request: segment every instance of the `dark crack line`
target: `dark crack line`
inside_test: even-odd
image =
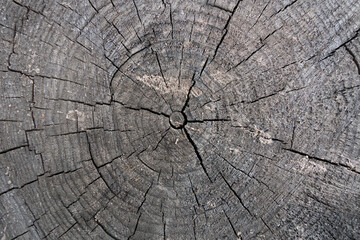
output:
[[[46,135],[49,137],[58,137],[72,135],[77,134],[86,133],[86,131],[77,131],[75,132],[70,132],[57,134],[51,135]],[[51,126],[50,124],[49,126]]]
[[[145,27],[140,16],[138,8],[135,2],[135,0],[133,0],[133,4],[134,4],[137,15],[138,18],[140,22],[144,29],[145,29]]]
[[[344,167],[344,168],[357,174],[360,174],[360,171],[357,171],[356,169],[344,164],[339,162],[335,162],[325,159],[313,156],[311,156],[305,153],[292,149],[287,148],[283,148],[283,150],[289,151],[293,153],[298,154],[302,156],[309,157],[307,158],[323,162],[331,165],[336,166]]]
[[[45,236],[40,239],[46,239],[49,237],[47,236],[51,236],[49,235],[56,230],[56,229],[60,227],[60,225],[57,225],[57,226],[48,231]]]
[[[121,67],[125,65],[133,56],[149,48],[149,46],[145,46],[145,47],[132,54],[119,66],[116,65],[114,61],[111,60],[108,56],[104,55],[107,60],[116,68],[116,70],[113,74],[111,78],[109,83],[109,87],[111,94],[111,102],[113,99],[114,93],[113,86],[113,82],[117,73],[119,72],[121,73],[128,78],[133,82],[138,85],[138,83],[129,76],[123,72],[121,71]]]
[[[245,171],[239,168],[234,165],[228,160],[219,154],[217,152],[216,155],[217,155],[222,159],[234,169],[242,173],[248,177],[248,178],[253,179],[258,183],[263,185],[271,192],[275,195],[275,192],[264,182],[258,179],[254,176],[251,176],[250,173],[251,173],[253,169],[256,164],[255,162],[252,168],[251,168],[249,172],[245,172]],[[215,148],[217,147],[212,144]]]
[[[164,76],[162,68],[158,55],[158,53],[154,51],[159,68],[160,72],[160,73],[163,79],[165,86],[168,88],[167,82]]]
[[[13,190],[25,188],[24,187],[38,181],[39,180],[39,176],[45,175],[43,174],[40,175],[38,175],[37,178],[29,182],[23,184],[23,185],[15,187],[13,187],[2,192],[0,192],[0,196],[2,196],[2,195],[7,193]]]
[[[143,41],[140,37],[138,33],[134,27],[135,26],[131,26],[137,37],[140,42],[144,42]]]
[[[229,183],[225,178],[221,172],[219,172],[220,175],[223,179],[226,184],[233,193],[235,196],[239,201],[243,208],[248,212],[250,216],[253,216],[251,212],[249,210],[245,205],[243,202],[243,201],[236,191],[235,191]]]
[[[165,215],[162,209],[162,216],[163,230],[163,239],[166,240],[166,224]]]
[[[180,86],[181,82],[181,78],[182,68],[183,58],[184,46],[182,46],[181,56],[180,63],[178,78],[178,89]]]
[[[120,238],[118,238],[112,233],[107,229],[105,227],[100,221],[96,221],[96,222],[101,229],[110,237],[113,239],[118,240],[120,240]]]
[[[236,237],[238,237],[238,233],[237,233],[233,224],[228,216],[225,212],[224,210],[224,213],[230,225],[232,230],[234,233]]]
[[[232,120],[230,119],[224,119],[218,118],[220,119],[210,119],[194,120],[189,120],[186,122],[191,123],[197,123],[212,122],[227,122]]]
[[[293,122],[292,135],[291,137],[290,148],[294,147],[293,146],[293,145],[295,138],[295,133],[297,121],[295,119]]]
[[[260,42],[263,44],[268,38],[274,34],[279,30],[282,29],[283,26],[279,27],[279,28],[274,30],[274,31],[270,33],[266,36],[264,38],[260,38]]]
[[[269,5],[270,1],[269,1],[262,10],[255,22],[250,28],[249,31],[258,23],[258,21],[267,7]]]
[[[15,48],[16,40],[15,42],[17,31],[17,26],[15,22],[13,31],[12,42],[11,51],[8,57],[8,65],[7,67],[10,71],[11,69],[10,70],[11,63],[11,58],[12,54],[15,54]],[[18,4],[15,0],[14,2]],[[25,6],[19,5],[23,7]]]
[[[219,98],[215,100],[210,100],[201,105],[200,108],[202,108],[206,105],[212,103],[216,103],[220,101],[222,99],[220,98]]]
[[[72,202],[64,206],[67,208],[68,208],[74,204],[80,201],[81,198],[82,200],[82,198],[87,192],[85,191],[83,192]],[[90,182],[90,183],[86,185],[85,189],[86,189],[97,180],[100,179],[100,176],[96,178]]]
[[[65,235],[67,233],[77,224],[79,223],[77,222],[74,223],[65,231],[60,235],[56,238],[61,239],[61,237]],[[76,222],[76,219],[75,220]]]
[[[283,87],[283,88],[268,95],[264,95],[266,96],[259,97],[253,100],[248,101],[244,100],[236,102],[230,104],[229,106],[231,106],[239,104],[250,104],[255,103],[259,101],[267,98],[272,97],[280,93],[285,90],[285,87]]]
[[[153,90],[156,95],[160,98],[168,105],[172,111],[171,106],[161,94],[160,94],[151,86],[150,88]],[[137,81],[136,81],[130,76],[125,73],[119,69],[118,70],[117,72],[119,72],[129,79],[135,84],[141,87]],[[109,102],[113,102],[114,101],[113,98],[113,92],[111,96],[111,101]],[[145,96],[147,95],[145,94],[144,93],[144,92],[140,90],[141,93]],[[157,103],[152,100],[151,98],[150,100],[147,96],[146,98],[155,103]],[[115,74],[114,75],[112,79],[114,78]],[[109,90],[113,91],[112,89]]]
[[[275,13],[270,16],[269,18],[271,18],[275,15],[279,14],[279,13],[284,11],[291,6],[297,2],[299,0],[294,0],[294,1],[288,4],[284,7]]]
[[[306,196],[307,196],[317,202],[331,209],[335,208],[333,207],[327,203],[319,199],[319,198],[312,194],[307,193]]]
[[[46,178],[50,178],[54,177],[59,176],[70,173],[73,173],[81,169],[82,169],[82,167],[78,167],[78,168],[66,171],[62,171],[58,172],[48,175],[46,175]],[[49,173],[48,171],[46,172],[42,175],[45,175],[45,173]]]
[[[8,71],[18,73],[26,76],[30,78],[31,79],[35,77],[38,77],[46,79],[53,79],[65,82],[69,82],[73,84],[79,85],[80,86],[85,87],[85,85],[71,80],[57,77],[53,76],[49,76],[41,74],[29,74],[20,70],[12,69],[10,65],[8,67]]]
[[[99,169],[114,162],[116,160],[124,156],[124,154],[122,154],[120,155],[115,157],[108,162],[102,164],[97,166]]]
[[[194,239],[197,240],[196,233],[196,219],[194,216],[193,221],[193,229]]]
[[[358,62],[356,57],[354,53],[345,45],[344,46],[346,50],[351,56],[354,63],[355,64],[358,71],[359,76],[360,74],[360,66],[359,62]]]
[[[95,105],[81,101],[71,99],[57,98],[45,98],[44,96],[44,99],[55,101],[62,101],[75,103],[89,106],[94,107],[95,107]]]
[[[242,64],[243,63],[247,61],[254,55],[259,51],[266,45],[264,44],[262,44],[262,45],[250,54],[249,56],[242,60],[234,66],[227,70],[226,73],[236,68]]]
[[[270,228],[268,224],[264,221],[262,217],[260,218],[262,222],[263,222],[267,229],[268,228],[272,234],[274,234],[273,230]]]
[[[192,146],[198,159],[203,170],[206,175],[212,184],[212,181],[203,163],[203,160],[199,152],[198,148],[195,143],[192,139],[186,128],[183,128],[185,134],[188,140]]]
[[[199,208],[201,205],[196,194],[193,184],[189,175],[188,176],[191,187],[191,189],[195,199],[198,206]]]
[[[242,103],[246,103],[250,104],[251,103],[255,103],[261,100],[274,96],[278,94],[284,90],[285,88],[285,87],[271,94],[257,98],[257,99],[250,101],[242,101]]]
[[[104,182],[107,187],[112,194],[116,196],[117,195],[108,183],[102,174],[99,167],[96,163],[93,156],[92,151],[92,150],[89,137],[87,132],[86,131],[86,135],[89,151],[89,155],[90,153],[91,160],[96,170],[101,178]]]
[[[96,12],[97,13],[99,13],[98,9],[96,8],[95,7],[91,1],[92,0],[88,0],[88,1],[91,6]]]
[[[173,40],[174,38],[174,30],[173,19],[172,14],[171,3],[169,3],[169,15],[171,27],[171,36]]]
[[[192,40],[193,29],[195,24],[195,16],[194,14],[193,21],[191,27],[190,33],[189,36],[189,42],[193,41]]]
[[[138,160],[145,166],[151,170],[157,173],[159,173],[159,171],[157,171],[153,168],[151,167],[147,164],[138,156],[137,155]],[[146,148],[144,151],[147,150]],[[140,152],[139,154],[141,154]]]
[[[114,27],[114,28],[123,39],[126,40],[125,36],[123,35],[119,29],[114,23],[109,21],[105,18],[105,19],[110,25]],[[125,48],[129,53],[129,51],[125,46]]]
[[[11,240],[15,240],[18,239],[29,232],[31,231],[29,230],[26,231],[12,238]],[[4,240],[6,240],[6,235],[3,236],[5,237]],[[30,227],[29,225],[28,228]]]
[[[228,29],[224,29],[224,32],[221,38],[219,43],[218,44],[215,49],[214,54],[212,58],[212,60],[215,59],[216,56],[218,52],[218,50],[223,42],[228,32]]]
[[[111,3],[114,8],[116,7],[113,1],[114,0],[110,0]]]
[[[205,62],[200,72],[199,77],[200,79],[202,75],[204,70],[205,70],[206,67],[209,61],[209,57],[208,57]]]
[[[137,219],[135,227],[133,232],[128,238],[128,240],[130,240],[135,234],[137,230],[139,222],[141,217],[141,213],[140,213]]]
[[[330,52],[329,54],[320,60],[318,61],[320,62],[334,55],[336,51],[347,44],[353,40],[358,37],[360,31],[360,27],[359,29],[357,29],[352,37],[351,37],[343,43]]]
[[[0,154],[4,154],[8,152],[16,150],[21,148],[28,147],[30,146],[27,144],[24,145],[22,145],[7,149],[0,152]]]
[[[273,138],[265,136],[258,130],[254,128],[248,127],[250,126],[241,126],[231,125],[232,128],[236,128],[241,129],[245,131],[249,132],[255,135],[255,137],[258,137],[264,139],[270,140],[281,143],[282,144],[287,144],[286,141],[285,141],[281,139]]]
[[[162,10],[161,15],[163,14],[166,9],[166,5],[165,0],[162,0],[162,5],[164,9]]]
[[[9,122],[16,123],[14,122],[20,123],[24,121],[21,121],[17,120],[5,119],[0,119],[0,122]]]
[[[181,112],[184,112],[189,102],[190,98],[190,94],[196,82],[195,80],[195,76],[196,72],[195,71],[192,77],[192,83],[190,87],[186,96],[186,99],[184,104],[181,110]]]
[[[232,13],[232,11],[228,9],[222,7],[214,4],[212,4],[207,1],[207,3],[206,4],[210,6],[226,12],[231,13]]]
[[[110,198],[106,197],[107,202],[104,205],[97,209],[97,210],[90,218],[84,219],[87,221],[91,220],[92,218],[94,221],[98,221],[99,220],[96,216],[101,212],[105,210],[112,201],[114,198],[118,197],[118,195],[114,195]],[[126,197],[127,195],[129,193],[126,193]]]
[[[153,186],[153,182],[152,181],[149,187],[146,191],[144,195],[143,199],[139,207],[138,208],[136,213],[140,213],[138,212],[142,209],[141,208],[145,202],[146,200],[147,195],[152,187]]]
[[[212,58],[212,60],[215,59],[216,56],[218,52],[218,50],[222,44],[229,30],[229,25],[231,20],[239,5],[239,3],[243,0],[238,0],[238,1],[233,10],[234,11],[228,11],[232,13],[231,14],[228,19],[223,29],[224,32],[221,38],[219,43],[218,43],[214,52],[214,54]]]
[[[228,19],[225,26],[224,25],[224,29],[228,29],[228,27],[232,18],[236,11],[239,5],[242,0],[238,0],[238,1],[235,6],[231,12],[231,14]]]
[[[190,87],[186,96],[185,102],[181,110],[181,111],[183,114],[185,110],[189,103],[190,99],[190,95],[192,90],[195,85],[196,81],[195,82],[196,72],[195,70],[194,73],[192,77],[192,83]],[[199,77],[200,78],[202,74],[206,67],[209,60],[209,58],[207,58],[200,72]]]
[[[158,141],[156,145],[153,149],[154,152],[158,147],[159,145],[165,137],[170,129],[170,126],[169,128],[165,130],[165,132],[162,136],[160,140]]]
[[[170,117],[169,115],[161,112],[157,112],[151,109],[142,107],[137,108],[126,105],[126,104],[121,102],[117,100],[113,100],[113,102],[117,103],[123,106],[124,108],[135,111],[145,111],[156,115],[163,116],[164,116],[168,118]]]
[[[131,58],[140,53],[146,50],[151,47],[150,43],[149,43],[142,48],[135,52],[129,55],[126,55],[129,57],[123,62],[122,62],[120,66],[117,66],[108,56],[104,55],[107,60],[117,69],[112,76],[110,82],[110,91],[112,88],[112,83],[115,76],[119,71],[129,78],[131,78],[121,71],[121,69]]]

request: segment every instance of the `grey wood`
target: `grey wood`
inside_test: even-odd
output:
[[[246,239],[360,239],[360,2],[356,0],[185,0],[0,0],[0,239]]]

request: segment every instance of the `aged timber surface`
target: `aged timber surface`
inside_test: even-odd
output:
[[[0,239],[176,239],[360,239],[360,0],[49,0],[0,0]]]

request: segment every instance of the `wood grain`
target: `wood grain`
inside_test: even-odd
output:
[[[312,239],[360,239],[360,8],[359,0],[314,1],[308,0],[195,0],[191,1],[169,0],[0,0],[0,240],[17,239]]]

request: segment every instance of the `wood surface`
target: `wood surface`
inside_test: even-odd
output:
[[[0,240],[21,239],[203,239],[360,239],[360,0],[4,0],[0,0]]]

